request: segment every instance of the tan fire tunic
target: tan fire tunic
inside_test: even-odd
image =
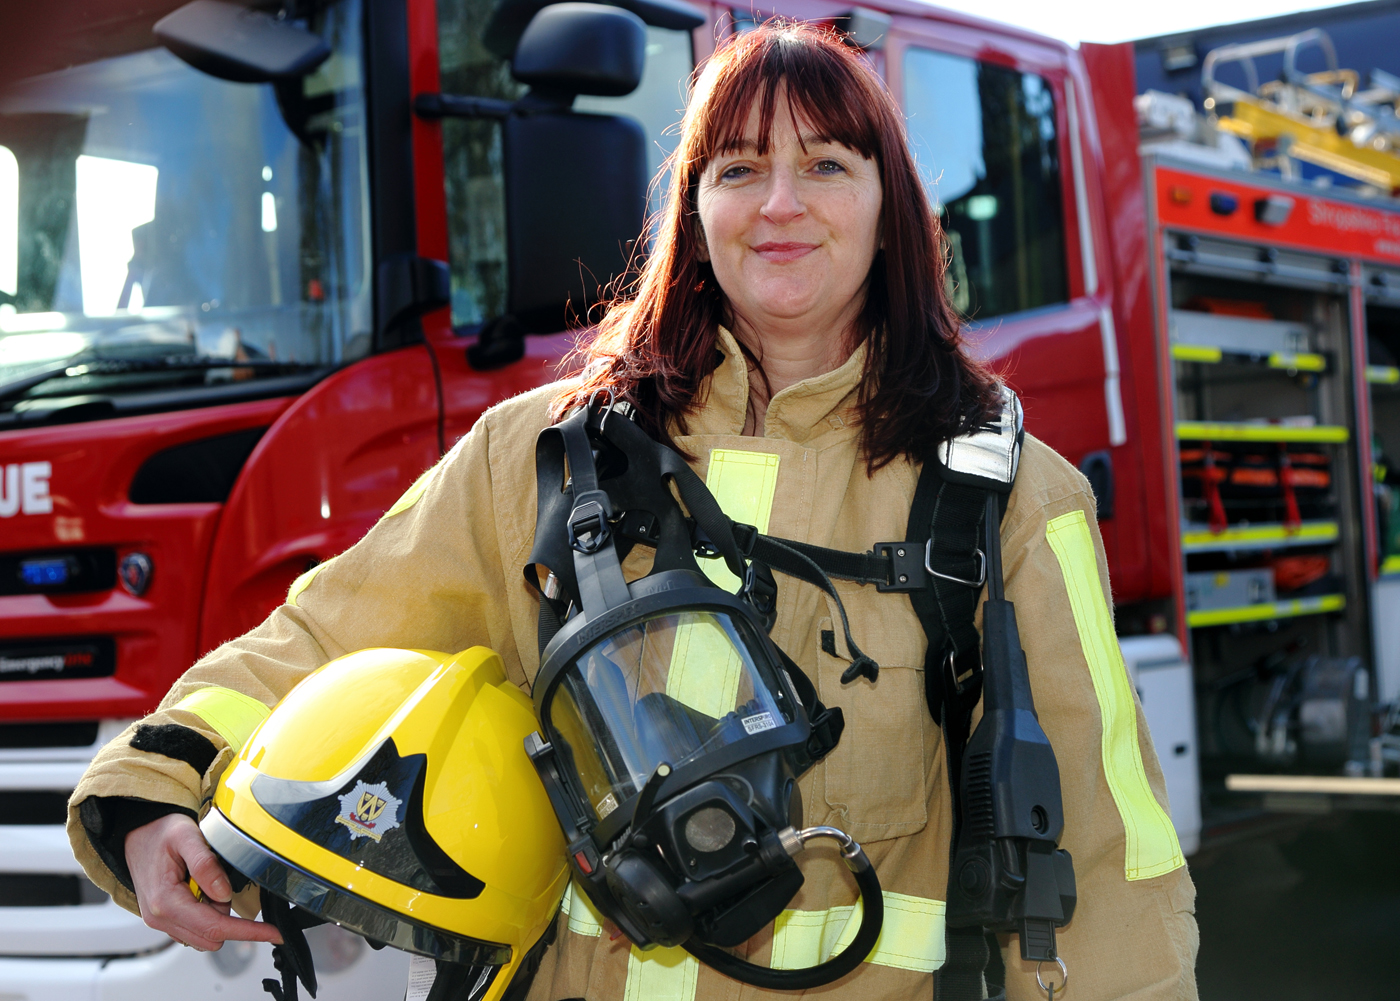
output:
[[[206,735],[221,752],[203,776],[182,761],[130,748],[131,730],[97,756],[72,798],[68,828],[74,849],[94,881],[132,911],[135,898],[101,862],[78,818],[77,806],[88,796],[144,798],[202,812],[219,774],[258,720],[308,672],[342,654],[375,645],[457,651],[478,643],[500,652],[514,680],[526,690],[538,667],[536,598],[522,578],[535,526],[535,441],[555,389],[548,386],[495,407],[358,544],[299,579],[282,605],[258,628],[207,655],[181,677],[148,723],[181,723]],[[1162,774],[1113,635],[1105,560],[1087,482],[1068,463],[1029,434],[1003,526],[1006,597],[1015,603],[1038,714],[1059,760],[1066,823],[1061,845],[1074,855],[1079,900],[1073,921],[1059,933],[1059,951],[1071,971],[1066,1000],[1195,998],[1194,891],[1171,826]],[[928,999],[942,958],[951,810],[942,738],[923,700],[924,634],[906,596],[837,581],[856,642],[881,666],[878,682],[838,680],[849,662],[833,602],[814,587],[781,576],[774,640],[811,676],[825,704],[842,706],[847,723],[839,747],[800,781],[807,823],[842,827],[866,847],[885,891],[885,926],[876,950],[852,975],[815,993],[835,999]],[[723,357],[681,444],[730,514],[778,536],[856,552],[904,535],[919,468],[900,460],[867,477],[852,413],[864,349],[836,370],[785,389],[771,400],[762,437],[742,437],[749,386],[745,364],[729,333],[721,331]],[[558,943],[545,958],[530,1001],[566,998],[746,1001],[767,995],[713,973],[679,950],[639,951],[598,920],[580,894],[567,894]],[[746,944],[750,962],[787,968],[812,965],[845,946],[859,924],[854,883],[833,849],[813,847],[800,858],[807,883],[776,924]],[[1004,951],[1010,999],[1044,998],[1013,937]],[[821,632],[834,631],[837,654],[822,651]]]

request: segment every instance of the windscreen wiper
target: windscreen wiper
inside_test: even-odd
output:
[[[22,395],[42,383],[58,378],[73,378],[92,375],[113,375],[137,372],[158,372],[198,370],[249,369],[261,371],[296,372],[334,368],[334,364],[267,360],[243,360],[203,357],[177,356],[155,358],[108,359],[76,357],[69,359],[61,364],[6,383],[0,383],[0,402]]]

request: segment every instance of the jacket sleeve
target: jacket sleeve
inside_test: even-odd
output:
[[[1077,906],[1071,922],[1058,933],[1058,951],[1069,969],[1069,994],[1078,1001],[1129,998],[1139,1001],[1196,998],[1194,970],[1198,938],[1194,915],[1194,890],[1168,812],[1165,784],[1141,708],[1130,683],[1114,631],[1106,561],[1087,481],[1037,442],[1042,473],[1020,483],[1003,527],[1007,598],[1014,603],[1038,715],[1054,749],[1060,773],[1065,822],[1061,845],[1072,854],[1077,884]],[[1003,944],[1008,1000],[1045,998],[1036,981],[1036,963],[1022,962],[1016,937]],[[1045,981],[1061,979],[1053,964],[1044,964]]]
[[[423,475],[355,546],[302,575],[291,587],[286,601],[255,629],[207,654],[179,678],[155,712],[133,725],[96,755],[70,799],[67,829],[74,853],[94,882],[130,911],[138,910],[124,865],[124,837],[134,818],[177,812],[201,816],[219,776],[272,707],[304,676],[340,655],[375,646],[457,651],[479,643],[500,652],[508,664],[517,665],[493,498],[488,419],[484,419],[436,465]]]

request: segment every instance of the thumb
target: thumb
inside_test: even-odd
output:
[[[232,897],[232,887],[222,864],[199,832],[198,827],[183,831],[173,846],[182,859],[189,874],[207,897],[220,903],[228,903]]]

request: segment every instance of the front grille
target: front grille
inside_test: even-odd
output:
[[[113,675],[116,667],[115,644],[111,637],[75,637],[0,640],[0,682],[106,677]]]
[[[61,825],[66,823],[68,793],[53,791],[11,790],[0,794],[0,825]]]
[[[0,723],[0,749],[50,748],[65,747],[88,747],[96,742],[99,724],[96,720],[59,723]]]
[[[0,907],[38,907],[71,906],[102,903],[108,899],[108,895],[81,875],[63,874],[0,873]]]

